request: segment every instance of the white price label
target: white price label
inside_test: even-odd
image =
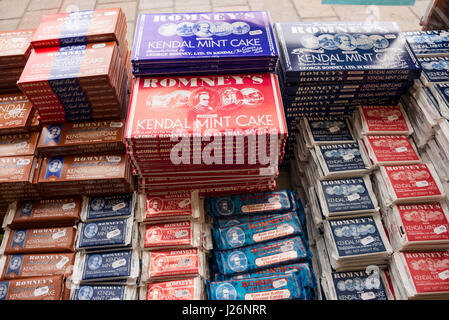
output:
[[[17,161],[17,164],[20,165],[26,165],[30,164],[31,160],[30,162],[30,159],[21,159]]]
[[[395,150],[397,153],[401,153],[406,151],[408,150],[407,147],[398,147],[400,148],[395,148]]]
[[[115,269],[120,267],[126,265],[126,259],[122,258],[123,259],[120,259],[116,261],[115,260],[112,264],[112,268],[114,268]]]
[[[112,128],[119,128],[123,127],[123,123],[121,122],[111,121],[110,126]]]
[[[252,30],[254,31],[250,31],[249,34],[252,35],[258,35],[263,33],[262,30]]]
[[[429,186],[429,183],[427,181],[423,180],[424,181],[417,181],[416,184],[417,187],[424,187]]]
[[[115,230],[108,232],[106,236],[107,236],[107,239],[110,239],[118,236],[122,233],[121,232],[119,229],[115,229]]]
[[[63,268],[65,264],[69,261],[69,258],[68,257],[64,257],[56,264],[56,268],[59,270]]]
[[[25,141],[15,144],[15,148],[16,148],[18,149],[27,147],[28,143]]]
[[[76,203],[74,202],[69,203],[63,204],[62,209],[65,210],[70,210],[75,208],[76,207]]]
[[[113,211],[117,211],[121,209],[126,207],[126,203],[122,202],[121,203],[114,205],[112,208]]]
[[[111,163],[117,163],[121,161],[121,157],[119,156],[107,156],[107,161]]]
[[[281,201],[281,199],[279,195],[276,195],[276,196],[269,198],[268,201],[270,203],[280,203]]]
[[[332,134],[333,133],[340,131],[340,128],[338,126],[334,126],[334,127],[329,128],[329,130]]]
[[[186,230],[180,230],[182,231],[177,231],[175,234],[175,238],[182,238],[188,236],[188,231]]]
[[[346,161],[348,161],[356,157],[355,156],[354,154],[345,154],[347,155],[343,155],[343,159]]]
[[[374,292],[365,292],[361,293],[361,299],[364,300],[368,300],[375,299],[376,296]]]
[[[175,293],[175,297],[178,298],[184,298],[189,296],[189,291],[185,289],[179,289],[181,290],[176,290]]]
[[[357,193],[353,194],[347,196],[348,201],[354,201],[360,199],[360,195]]]
[[[361,244],[364,245],[364,246],[369,244],[375,241],[375,239],[371,236],[367,236],[369,237],[366,237],[360,240]]]
[[[447,232],[447,228],[443,225],[440,226],[435,228],[434,229],[434,233],[436,234],[440,234],[446,232]]]
[[[279,279],[281,280],[277,280],[273,281],[272,286],[273,284],[273,288],[275,288],[275,289],[283,287],[287,285],[287,280],[285,279]]]
[[[66,230],[62,230],[62,231],[57,232],[52,235],[52,239],[54,239],[55,240],[60,238],[66,236]]]
[[[445,280],[449,279],[449,270],[446,270],[438,274],[439,278],[443,280]]]
[[[184,208],[190,204],[191,203],[191,199],[185,199],[181,201],[178,204],[178,205],[180,208]]]
[[[398,115],[392,115],[388,116],[388,121],[394,121],[399,119]]]
[[[45,295],[49,293],[49,287],[47,286],[43,287],[41,287],[34,290],[34,296],[40,296]]]
[[[106,44],[104,43],[98,43],[100,44],[96,44],[92,45],[92,48],[102,48],[106,46]]]

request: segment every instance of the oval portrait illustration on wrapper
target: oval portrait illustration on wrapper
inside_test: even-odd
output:
[[[97,254],[94,254],[88,258],[87,265],[90,271],[91,270],[96,270],[100,268],[102,264],[102,259],[101,255]]]
[[[231,284],[227,283],[223,283],[218,286],[215,292],[216,298],[220,300],[235,300],[237,296],[237,293],[235,289]]]
[[[225,215],[223,216],[231,215],[233,212],[234,214],[234,207],[235,209],[234,203],[231,198],[220,198],[216,203],[215,208],[220,215]]]
[[[339,33],[341,34],[336,34],[334,37],[334,41],[337,46],[342,50],[344,51],[348,51],[355,50],[356,48],[356,41],[351,35],[343,33]]]
[[[221,106],[221,98],[217,90],[210,88],[197,88],[191,93],[189,100],[189,104],[190,110],[196,113],[202,114],[203,113],[212,113],[217,111]]]
[[[78,299],[81,300],[91,300],[93,296],[93,288],[90,286],[84,286],[80,288],[78,292]]]
[[[363,34],[355,34],[353,36],[355,40],[355,44],[358,49],[367,50],[372,49],[373,47],[373,43],[367,35]]]
[[[196,23],[195,23],[192,28],[194,34],[198,37],[211,37],[214,35],[215,29],[215,25],[212,23],[208,21],[200,21]]]
[[[98,231],[98,227],[96,223],[90,223],[86,225],[84,229],[84,236],[87,238],[92,238],[96,235]]]
[[[91,202],[90,207],[92,211],[99,211],[103,209],[105,204],[105,202],[104,198],[98,197],[96,198],[94,198]]]
[[[384,49],[388,47],[389,46],[389,42],[387,39],[380,35],[371,35],[369,37],[372,42],[374,47],[378,49]]]
[[[235,248],[243,246],[245,242],[245,234],[243,230],[241,228],[237,227],[231,227],[226,233],[226,240],[229,245]]]
[[[162,300],[164,297],[164,290],[159,286],[152,286],[148,293],[148,298],[151,300]]]
[[[246,270],[248,265],[248,261],[246,256],[243,252],[239,251],[233,251],[228,257],[228,262],[229,268],[235,272],[242,272]]]

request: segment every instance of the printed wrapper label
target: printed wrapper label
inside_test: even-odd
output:
[[[56,264],[56,268],[58,269],[62,269],[67,263],[68,261],[69,263],[69,259],[68,257],[64,257]]]
[[[449,230],[449,223],[441,205],[437,204],[416,206],[399,205],[397,206],[398,212],[408,240],[413,242],[426,241],[449,241],[449,233],[446,231]]]
[[[255,260],[255,264],[259,267],[281,263],[285,261],[293,260],[297,258],[298,258],[298,253],[295,251],[288,251],[290,252],[285,252],[266,257],[258,258]]]
[[[168,138],[182,133],[188,136],[195,134],[207,135],[207,132],[221,134],[232,131],[240,135],[244,133],[253,135],[257,133],[265,135],[270,133],[277,137],[287,135],[287,129],[276,75],[263,73],[261,74],[244,74],[204,77],[172,77],[168,78],[158,77],[138,77],[133,84],[133,94],[131,98],[129,114],[127,121],[125,137],[125,141],[136,141],[166,136]],[[143,104],[147,108],[139,108]],[[175,100],[176,95],[180,98]]]
[[[187,279],[185,280],[181,280],[166,282],[160,282],[153,284],[149,284],[147,288],[147,292],[146,297],[147,300],[195,300],[195,293],[196,285],[194,279]]]
[[[291,297],[291,292],[287,289],[280,289],[282,290],[278,290],[266,292],[249,293],[245,295],[244,300],[274,300],[287,299]]]
[[[368,143],[374,154],[378,162],[390,162],[409,161],[414,162],[419,161],[419,157],[406,136],[368,136],[363,140]]]
[[[449,261],[449,253],[446,251],[433,251],[429,252],[416,252],[412,253],[406,252],[400,254],[403,256],[415,287],[418,294],[422,293],[445,292],[449,291],[449,275],[448,271]]]
[[[342,257],[385,252],[387,251],[381,235],[378,229],[375,218],[372,216],[366,216],[364,217],[356,217],[348,219],[344,218],[340,219],[330,220],[324,225],[330,227],[330,233],[334,240],[337,250],[338,256]]]
[[[426,165],[416,165],[409,169],[408,166],[400,167],[385,167],[387,176],[398,199],[416,197],[436,196],[441,195],[441,191],[439,190],[438,186]]]
[[[331,274],[337,300],[389,300],[385,289],[385,285],[381,278],[377,277],[368,276],[364,269],[363,271],[339,272],[334,272]]]
[[[64,237],[66,236],[66,232],[67,231],[64,230],[60,231],[56,233],[55,232],[52,236],[52,239],[56,240],[57,239],[62,238],[60,237]]]
[[[406,120],[402,111],[399,106],[393,107],[361,107],[360,109],[367,126],[368,132],[408,132],[409,130]]]
[[[179,252],[174,251],[162,252],[152,252],[150,259],[150,267],[149,272],[150,278],[165,277],[180,275],[195,274],[199,274],[200,263],[198,254],[198,250],[186,250],[186,252],[181,251]]]
[[[145,238],[144,247],[147,248],[164,246],[169,245],[169,246],[184,245],[192,245],[192,226],[190,222],[187,222],[182,225],[172,225],[168,224],[145,226]]]

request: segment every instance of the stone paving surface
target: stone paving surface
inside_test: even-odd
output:
[[[417,0],[414,6],[374,6],[322,5],[320,0],[127,0],[123,1],[117,0],[0,0],[0,31],[20,29],[32,29],[38,26],[42,15],[51,13],[84,10],[91,10],[97,8],[104,8],[121,7],[126,14],[128,31],[127,35],[129,45],[132,46],[135,24],[138,14],[143,13],[162,13],[203,12],[252,10],[269,10],[273,22],[306,21],[397,21],[403,31],[415,31],[421,29],[420,22],[432,0]]]

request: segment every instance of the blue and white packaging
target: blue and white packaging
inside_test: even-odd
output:
[[[435,102],[435,107],[438,111],[444,118],[449,119],[449,83],[437,83],[435,84],[429,88],[431,92]]]
[[[353,134],[351,125],[348,117],[309,117],[301,120],[300,125],[301,131],[307,147],[311,148],[316,145],[323,144],[331,144],[354,143],[356,142]]]
[[[136,205],[136,193],[131,193],[127,194],[112,195],[93,197],[83,197],[83,201],[81,213],[81,218],[83,222],[101,220],[106,219],[134,217],[134,213]]]
[[[370,164],[369,159],[366,154],[363,147],[361,147],[361,142],[352,143],[323,145],[315,145],[314,149],[311,149],[311,154],[318,174],[318,178],[323,180],[339,178],[356,177],[360,177],[369,173]]]
[[[206,196],[206,203],[208,207],[208,213],[214,217],[226,217],[246,215],[273,214],[279,214],[295,210],[295,203],[291,201],[290,191],[286,190],[282,190],[280,191],[274,191],[226,196]]]
[[[430,87],[437,83],[445,83],[449,82],[449,56],[442,56],[438,57],[422,57],[418,58],[422,68],[422,73],[420,78],[424,85]]]
[[[385,81],[390,75],[399,80],[413,79],[419,77],[420,67],[414,54],[400,31],[399,25],[395,22],[377,22],[305,22],[275,23],[274,28],[279,44],[280,62],[281,69],[287,82],[305,80],[303,82],[320,81],[320,77],[331,76],[341,77],[341,81],[351,80],[366,81],[381,78]],[[312,79],[303,79],[311,76]],[[371,74],[376,78],[370,78]]]
[[[365,213],[373,213],[379,211],[378,203],[373,191],[369,175],[363,177],[329,180],[322,180],[317,183],[317,188],[318,198],[323,215],[326,217]]]
[[[417,31],[405,32],[403,33],[412,50],[417,57],[436,56],[449,56],[449,30],[427,30],[425,31]]]
[[[253,278],[247,279],[212,282],[207,283],[208,300],[283,300],[287,299],[304,300],[305,298],[304,289],[298,272],[294,272],[286,275],[280,275],[269,277]]]
[[[137,300],[137,286],[119,285],[76,285],[71,288],[70,296],[70,300],[111,300]]]
[[[334,270],[339,271],[351,270],[355,267],[365,267],[369,265],[387,265],[389,257],[392,253],[392,249],[386,235],[380,218],[377,213],[372,215],[365,215],[328,219],[323,222],[325,234],[325,242],[328,249],[330,263]]]
[[[137,224],[131,215],[130,217],[122,219],[115,219],[95,221],[79,223],[78,226],[77,238],[75,244],[75,248],[78,250],[93,250],[97,251],[102,250],[108,250],[133,249],[137,248],[139,234]]]
[[[215,257],[220,273],[227,275],[250,272],[271,267],[299,262],[304,262],[309,260],[311,255],[309,248],[299,236],[294,237],[281,240],[277,240],[232,250],[214,252]]]
[[[216,281],[231,280],[237,280],[253,278],[268,277],[289,274],[295,272],[299,272],[301,277],[301,282],[304,287],[311,288],[316,288],[317,284],[316,277],[310,263],[298,263],[294,264],[286,265],[265,269],[250,273],[235,275],[228,277],[218,274],[215,278]]]
[[[71,282],[76,285],[90,283],[96,283],[104,285],[109,284],[120,284],[135,285],[140,275],[140,255],[138,250],[121,250],[123,251],[101,252],[90,253],[80,252],[77,253],[75,259],[74,270],[72,276]]]
[[[293,236],[302,234],[302,228],[298,216],[294,213],[286,213],[288,214],[273,215],[263,219],[252,222],[238,224],[228,227],[214,228],[213,232],[215,248],[219,250],[228,250],[247,246],[255,244]]]
[[[384,271],[380,270],[376,273],[369,273],[362,269],[344,272],[334,272],[327,274],[322,282],[325,286],[326,298],[329,300],[363,300],[367,301],[372,300],[394,300],[394,297],[388,285],[387,279]]]

